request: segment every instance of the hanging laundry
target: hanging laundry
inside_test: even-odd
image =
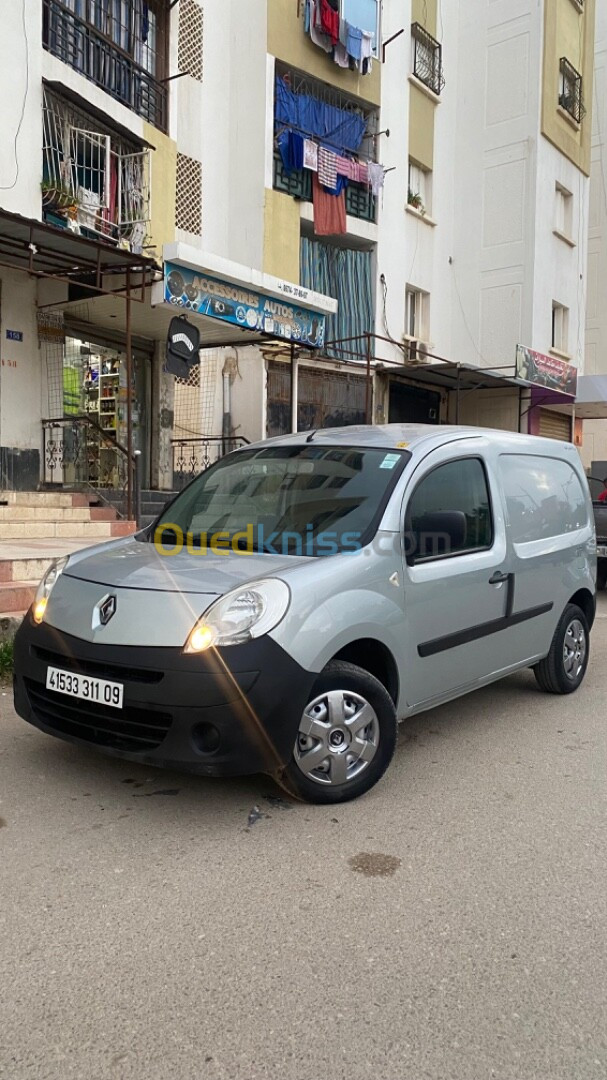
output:
[[[311,11],[310,8],[310,0],[306,0],[305,4],[304,13],[304,33],[308,34],[310,31]]]
[[[345,203],[345,197],[343,191],[337,197],[326,192],[319,182],[318,176],[313,174],[313,187],[314,231],[316,235],[338,235],[345,234],[347,230]]]
[[[288,130],[283,130],[278,135],[276,141],[284,169],[287,174],[303,168],[303,137],[298,133]]]
[[[319,13],[320,7],[320,0],[310,0],[310,37],[313,43],[328,53],[332,51],[333,45],[330,37],[323,31]]]
[[[362,30],[361,49],[361,53],[360,70],[362,74],[367,73],[367,69],[370,64],[374,46],[375,36],[373,33]]]
[[[317,18],[320,14],[320,27],[330,38],[332,45],[336,45],[339,40],[339,15],[337,10],[332,7],[328,0],[319,0],[320,7],[317,6]]]
[[[303,167],[314,171],[318,171],[318,144],[313,141],[308,139],[304,139],[303,148]]]
[[[349,68],[350,64],[350,58],[345,45],[340,40],[337,43],[333,52],[333,59],[337,65],[343,68]]]
[[[377,197],[384,185],[385,172],[383,166],[379,164],[369,162],[367,167],[368,173],[368,182],[373,195]]]
[[[337,180],[337,155],[323,147],[319,147],[318,154],[318,174],[319,182],[328,189],[335,189]]]
[[[348,158],[337,156],[337,172],[338,176],[342,176],[353,180],[353,170],[354,162]]]
[[[347,31],[346,42],[346,46],[348,54],[357,64],[361,62],[362,41],[363,31],[346,22]]]

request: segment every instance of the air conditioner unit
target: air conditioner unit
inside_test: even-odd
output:
[[[420,342],[416,339],[411,338],[407,335],[403,335],[404,353],[406,362],[413,363],[419,361],[419,352]]]

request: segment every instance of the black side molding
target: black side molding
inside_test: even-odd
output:
[[[551,602],[512,614],[459,631],[450,634],[419,645],[417,650],[420,657],[428,657],[502,631],[518,624],[548,613],[553,607],[553,603]]]

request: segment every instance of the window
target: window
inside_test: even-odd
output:
[[[418,23],[413,23],[412,28],[412,65],[413,75],[438,96],[444,87],[444,81],[442,65],[442,46]]]
[[[409,563],[425,559],[452,556],[490,548],[493,542],[493,529],[490,499],[484,466],[478,458],[464,458],[437,467],[422,480],[413,493],[406,512],[405,527],[407,553]]]
[[[552,349],[564,354],[568,354],[568,333],[569,309],[554,301],[552,307],[552,321],[551,344]]]
[[[563,237],[571,239],[572,235],[573,221],[573,195],[567,189],[557,182],[555,186],[555,223],[554,228],[557,233]]]
[[[503,455],[500,459],[500,469],[506,500],[507,513],[513,541],[520,543],[535,541],[571,532],[584,527],[587,523],[586,498],[579,479],[573,467],[567,462],[558,459],[531,455]]]
[[[405,338],[427,340],[429,321],[429,294],[412,287],[407,287],[406,291],[405,314]]]
[[[583,102],[583,94],[582,77],[564,56],[560,61],[559,105],[576,123],[580,124],[584,117],[586,112]]]
[[[381,31],[381,0],[340,0],[340,17],[354,27],[373,34],[374,38],[372,53],[373,57],[379,57],[380,53]]]
[[[422,214],[431,213],[431,172],[425,169],[410,159],[408,169],[408,194],[407,199],[408,205],[417,210]]]

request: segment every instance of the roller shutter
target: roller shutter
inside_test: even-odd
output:
[[[539,435],[545,437],[562,441],[571,441],[571,417],[545,409],[540,409],[539,418]]]

